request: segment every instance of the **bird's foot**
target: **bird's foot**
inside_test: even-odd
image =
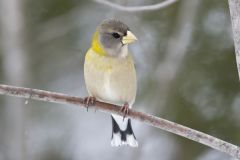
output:
[[[91,106],[95,105],[96,99],[96,98],[92,96],[87,96],[89,97],[85,97],[83,100],[83,103],[86,108],[87,108],[87,112],[88,111],[88,107]]]
[[[120,111],[124,114],[123,116],[123,120],[124,122],[124,118],[126,117],[127,114],[128,116],[129,110],[129,104],[127,102],[125,103],[124,104],[121,108]]]

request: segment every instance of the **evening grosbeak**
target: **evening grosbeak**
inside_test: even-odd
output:
[[[137,87],[135,66],[132,57],[128,51],[128,44],[135,42],[137,39],[134,34],[130,31],[128,26],[122,22],[118,20],[112,19],[107,19],[102,22],[97,28],[93,36],[91,47],[87,52],[85,57],[84,70],[84,76],[87,89],[90,96],[86,98],[87,103],[94,100],[94,99],[122,106],[122,110],[126,113],[128,112],[128,107],[131,108],[135,100]],[[118,115],[112,114],[112,134],[111,145],[114,146],[128,145],[132,147],[137,147],[138,143],[132,129],[131,122],[130,118],[124,118]]]

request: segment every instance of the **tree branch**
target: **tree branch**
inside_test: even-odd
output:
[[[121,11],[133,12],[148,11],[152,11],[162,9],[169,6],[170,5],[178,1],[179,0],[167,0],[153,5],[141,6],[134,6],[130,7],[121,5],[105,0],[92,0],[100,4],[102,4]]]
[[[235,46],[235,51],[237,66],[239,78],[240,78],[240,1],[238,0],[228,0],[229,4],[229,6],[231,17],[233,33],[234,42]]]
[[[240,148],[237,146],[219,139],[201,132],[170,121],[160,118],[144,113],[131,109],[130,109],[127,117],[143,122],[151,126],[162,129],[169,132],[176,134],[194,141],[205,145],[225,153],[235,158],[240,158]],[[84,106],[82,98],[74,96],[70,96],[65,94],[58,93],[46,91],[34,89],[18,87],[6,85],[0,85],[0,94],[5,95],[37,100],[65,104],[72,104],[80,106]],[[92,107],[106,113],[117,114],[123,116],[123,114],[120,110],[121,106],[117,106],[112,104],[96,101],[95,105],[90,107]]]

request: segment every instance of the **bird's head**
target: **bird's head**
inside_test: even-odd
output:
[[[125,57],[128,53],[128,44],[129,44],[137,40],[137,39],[134,34],[130,31],[128,26],[120,21],[119,20],[111,19],[106,19],[108,20],[104,20],[98,27],[97,30],[94,35],[93,39],[92,48],[96,51],[94,52],[99,52],[99,54],[108,56],[119,57]]]

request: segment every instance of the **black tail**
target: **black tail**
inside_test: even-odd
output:
[[[111,116],[112,118],[112,139],[111,143],[113,147],[114,146],[128,145],[133,147],[137,147],[138,145],[136,138],[133,132],[131,124],[131,120],[129,119],[124,120],[120,121],[121,124],[117,124],[120,123],[113,118],[115,117]],[[120,125],[127,126],[125,130],[120,130],[122,129],[118,126]],[[126,123],[128,124],[123,124]]]

